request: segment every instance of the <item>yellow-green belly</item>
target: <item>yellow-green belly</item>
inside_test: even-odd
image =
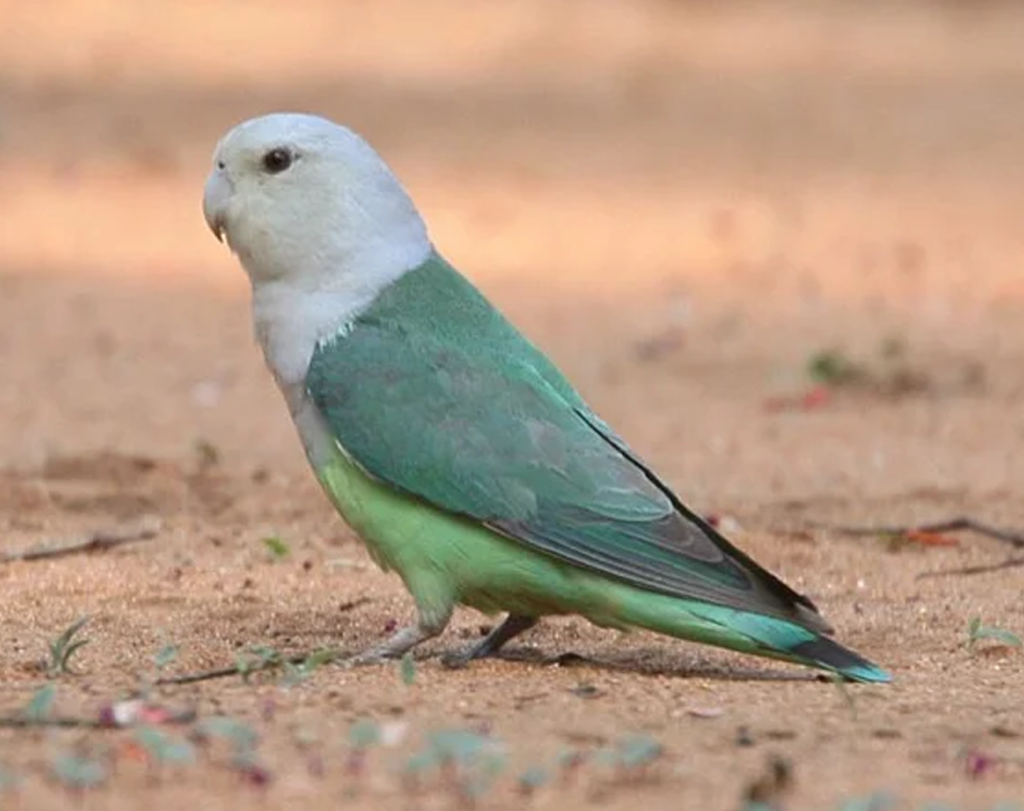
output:
[[[366,544],[375,561],[386,570],[396,570],[412,594],[424,619],[445,622],[454,604],[464,604],[488,613],[504,612],[537,617],[552,614],[578,614],[598,625],[617,628],[640,627],[682,638],[760,655],[823,666],[789,654],[787,648],[817,637],[813,632],[789,622],[734,609],[653,592],[567,564],[495,533],[474,522],[437,509],[369,478],[339,450],[320,468],[317,476],[338,509]]]
[[[422,611],[430,615],[445,615],[456,602],[490,613],[506,611],[534,616],[565,613],[581,613],[600,625],[618,626],[619,604],[615,594],[618,585],[528,548],[491,531],[474,522],[437,509],[369,478],[340,451],[317,472],[321,483],[340,513],[366,544],[371,555],[381,568],[398,572]]]

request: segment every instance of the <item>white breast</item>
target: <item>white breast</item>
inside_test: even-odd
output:
[[[268,365],[285,399],[311,464],[316,468],[330,460],[334,451],[334,441],[321,415],[306,393],[305,379],[312,356],[319,341],[347,329],[352,322],[371,302],[367,301],[353,301],[350,296],[320,292],[316,294],[303,293],[286,284],[264,285],[253,290],[253,314],[255,333]]]
[[[255,336],[263,351],[267,364],[282,390],[287,395],[286,389],[303,382],[316,345],[322,339],[347,328],[351,323],[371,302],[364,297],[353,299],[350,294],[321,291],[307,293],[285,283],[262,284],[254,289],[252,305]]]
[[[360,274],[346,272],[311,274],[299,279],[287,276],[270,281],[254,282],[252,304],[255,335],[264,353],[268,365],[285,395],[289,396],[286,389],[304,381],[312,355],[318,342],[347,329],[356,318],[369,307],[380,293],[406,273],[419,266],[429,253],[430,247],[428,242],[398,262],[368,261],[362,265]]]

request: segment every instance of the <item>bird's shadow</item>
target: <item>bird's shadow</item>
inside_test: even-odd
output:
[[[828,674],[796,671],[784,671],[765,668],[749,668],[703,663],[679,663],[667,662],[667,652],[663,650],[636,649],[611,657],[592,657],[572,652],[550,655],[535,648],[509,647],[488,658],[492,660],[547,667],[577,668],[649,676],[666,676],[683,679],[710,679],[718,681],[753,682],[830,682],[834,679]],[[463,662],[441,651],[426,658],[438,658],[444,666],[454,669],[471,668],[485,660]]]

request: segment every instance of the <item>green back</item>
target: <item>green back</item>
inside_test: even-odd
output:
[[[348,329],[317,347],[306,378],[307,389],[341,447],[371,476],[439,508],[475,520],[508,537],[567,562],[651,591],[782,617],[819,630],[827,628],[810,603],[753,562],[679,502],[610,429],[596,417],[552,363],[495,310],[470,283],[436,255],[387,289]]]

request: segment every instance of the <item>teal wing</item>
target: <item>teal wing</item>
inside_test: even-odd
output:
[[[371,476],[446,511],[473,519],[516,541],[570,563],[648,590],[789,619],[816,630],[828,630],[813,605],[728,543],[714,529],[686,508],[586,406],[551,365],[524,340],[504,353],[419,333],[413,337],[392,320],[361,319],[347,335],[317,347],[306,378],[307,390],[339,444]]]

